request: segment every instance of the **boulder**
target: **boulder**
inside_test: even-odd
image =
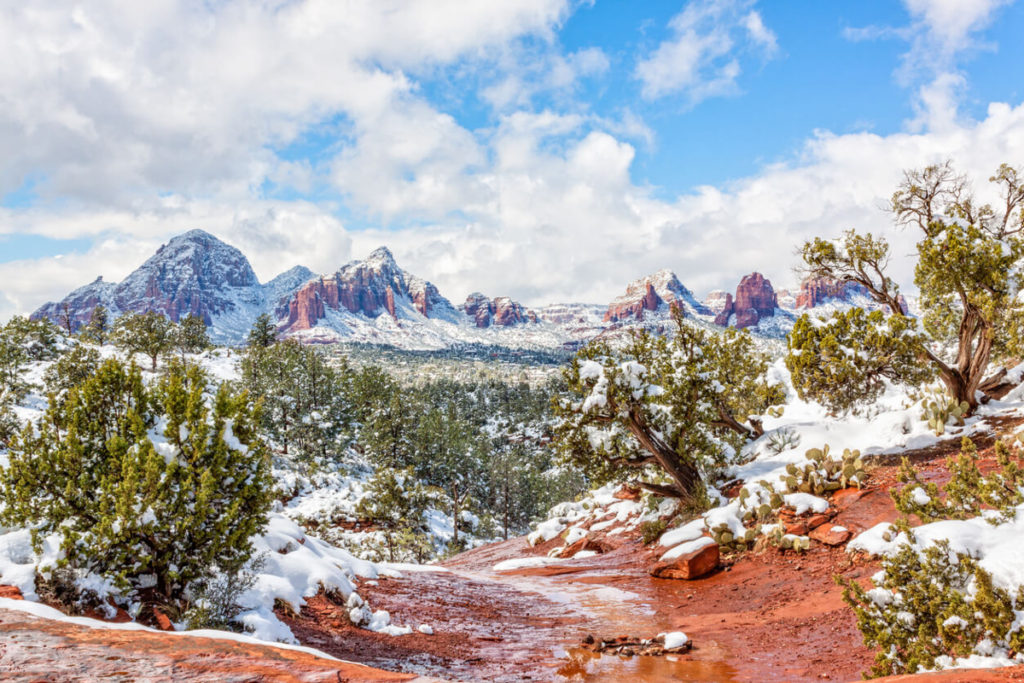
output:
[[[658,562],[651,568],[649,573],[656,578],[681,579],[690,580],[702,577],[717,568],[720,560],[720,553],[718,544],[712,542],[671,560]]]
[[[5,598],[19,600],[23,600],[23,595],[18,587],[10,585],[0,585],[0,598]]]

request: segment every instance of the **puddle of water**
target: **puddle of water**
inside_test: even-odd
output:
[[[615,655],[604,655],[581,648],[574,648],[567,651],[567,662],[555,671],[560,680],[589,682],[606,681],[629,681],[633,683],[663,683],[684,681],[698,683],[729,683],[735,680],[735,670],[721,661],[706,661],[673,656],[658,657],[648,656],[623,657]]]
[[[563,662],[556,671],[559,680],[592,682],[605,681],[625,681],[640,683],[655,683],[688,681],[696,683],[730,683],[736,680],[736,670],[727,663],[730,655],[713,641],[702,641],[698,635],[692,652],[682,656],[643,656],[625,657],[609,654],[604,655],[581,648],[556,649],[555,657]],[[658,595],[644,595],[595,582],[581,580],[578,576],[519,576],[505,582],[521,589],[540,593],[548,599],[574,609],[589,616],[593,633],[613,635],[627,634],[650,638],[660,632],[675,630],[669,614],[656,611],[648,601]]]

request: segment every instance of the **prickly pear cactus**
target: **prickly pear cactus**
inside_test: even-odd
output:
[[[837,456],[830,454],[830,445],[826,444],[821,448],[813,448],[806,451],[807,460],[803,465],[789,464],[786,468],[786,474],[782,480],[786,493],[802,492],[822,496],[852,485],[861,487],[866,478],[864,463],[858,450],[845,449],[841,455]]]
[[[966,401],[956,402],[942,392],[932,391],[929,396],[922,401],[922,411],[921,418],[938,437],[945,432],[947,425],[952,424],[960,426],[964,424],[964,420],[969,410],[969,406]]]

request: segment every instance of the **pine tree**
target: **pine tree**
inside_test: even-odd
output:
[[[266,348],[274,344],[277,340],[277,330],[269,314],[264,313],[259,316],[255,322],[248,336],[248,346],[253,347]]]
[[[110,329],[109,315],[106,309],[101,303],[93,308],[89,321],[80,331],[80,335],[87,341],[102,345],[109,341]]]
[[[158,357],[173,347],[174,324],[164,315],[155,311],[148,311],[144,313],[128,313],[118,318],[114,328],[113,338],[118,347],[127,353],[143,353],[151,359],[151,371],[156,371]]]
[[[245,394],[232,396],[224,386],[210,398],[207,380],[199,368],[173,364],[154,390],[145,388],[138,368],[113,359],[103,363],[89,379],[69,389],[63,403],[51,396],[48,410],[38,422],[15,438],[9,450],[9,465],[0,471],[7,506],[2,513],[4,524],[31,525],[36,543],[49,533],[60,533],[64,555],[61,564],[77,571],[98,573],[132,595],[149,585],[147,577],[154,577],[159,601],[179,602],[188,586],[216,573],[237,571],[252,555],[251,537],[264,526],[270,502],[269,462],[256,432],[256,417]]]
[[[321,353],[294,340],[286,340],[267,347],[251,346],[241,364],[243,384],[262,404],[262,429],[283,454],[302,462],[323,462],[341,455],[350,436],[352,420],[347,386],[350,373],[345,365],[337,369],[328,364]]]
[[[425,521],[425,514],[432,501],[432,495],[416,478],[412,468],[401,470],[381,466],[366,485],[366,496],[357,503],[357,513],[377,526],[385,537],[389,562],[401,561],[406,552],[412,552],[418,561],[425,559],[423,549],[427,528]]]

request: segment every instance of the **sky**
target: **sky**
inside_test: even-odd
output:
[[[54,2],[0,4],[0,319],[27,312],[97,278],[119,281],[175,234],[201,227],[244,251],[263,282],[299,263],[325,274],[386,244],[404,268],[433,282],[456,304],[472,291],[511,296],[528,305],[573,301],[607,302],[637,278],[667,266],[699,297],[716,288],[732,290],[743,275],[759,270],[779,288],[798,283],[796,250],[804,240],[853,228],[885,234],[893,244],[893,272],[911,291],[913,236],[895,229],[884,207],[905,170],[951,158],[986,199],[987,179],[1001,162],[1024,166],[1024,0],[905,0],[893,2],[528,0],[153,0]]]

